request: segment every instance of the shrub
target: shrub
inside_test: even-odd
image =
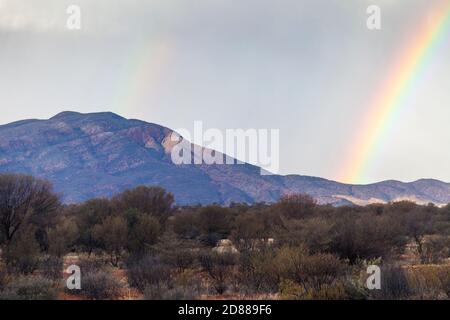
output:
[[[277,292],[280,278],[275,262],[276,252],[270,248],[266,248],[268,249],[243,252],[240,256],[239,262],[240,266],[240,282],[252,291],[259,293],[266,293]]]
[[[439,263],[449,256],[449,246],[450,242],[447,236],[432,236],[425,240],[422,246],[421,255],[420,259],[423,263],[430,264]]]
[[[441,289],[448,299],[450,299],[450,270],[447,269],[439,271],[439,275],[440,285]]]
[[[175,215],[172,223],[174,232],[182,238],[187,239],[195,239],[200,235],[200,231],[198,225],[197,215],[193,213],[187,212],[189,213],[182,213]]]
[[[13,240],[5,250],[4,257],[8,271],[11,273],[30,274],[36,270],[38,266],[39,262],[40,252],[40,248],[34,236],[34,230],[31,228],[26,229]]]
[[[280,285],[280,295],[282,299],[295,300],[346,300],[351,299],[362,300],[367,299],[367,291],[359,285],[350,281],[342,280],[332,284],[327,284],[323,285],[319,288],[309,288],[305,289],[305,287],[291,280],[283,280]]]
[[[138,289],[143,292],[146,287],[155,286],[161,286],[170,283],[170,267],[162,262],[158,259],[149,255],[148,255],[136,261],[129,261],[127,270],[128,274],[128,280],[130,285]]]
[[[446,279],[445,269],[448,269],[443,266],[442,267],[426,265],[422,265],[407,269],[408,272],[405,271],[408,279],[408,283],[410,288],[411,293],[410,297],[414,299],[441,299],[445,293]]]
[[[166,256],[164,259],[168,264],[176,268],[180,271],[182,271],[192,266],[194,263],[196,259],[196,253],[191,250],[186,248],[183,248],[179,249],[175,249],[172,253],[172,254]]]
[[[105,300],[117,298],[120,294],[122,288],[122,284],[111,274],[107,272],[103,271],[99,271],[94,273],[86,273],[82,274],[81,281],[81,294],[85,296],[90,299],[99,300]]]
[[[218,294],[223,294],[227,290],[228,286],[233,274],[233,268],[237,263],[237,255],[230,253],[207,253],[200,256],[200,262],[203,270],[207,272],[212,280],[214,288]]]
[[[175,268],[179,271],[182,271],[192,266],[195,262],[197,257],[197,253],[194,249],[196,244],[192,241],[188,240],[182,240],[178,238],[174,232],[166,232],[161,238],[157,245],[153,246],[154,251],[160,259],[162,263],[169,265],[171,267]]]
[[[63,265],[63,261],[62,257],[54,256],[48,256],[41,261],[41,269],[43,276],[50,280],[57,281],[62,279]]]
[[[345,273],[345,264],[334,255],[321,253],[311,255],[304,247],[287,247],[282,249],[278,252],[275,263],[278,267],[280,278],[291,280],[302,288],[303,295],[312,295],[312,292],[320,292],[326,288],[336,284]]]
[[[104,271],[105,269],[105,263],[102,261],[94,258],[88,259],[90,258],[81,258],[77,263],[77,264],[80,268],[81,273],[83,274],[88,273],[95,273],[99,271]]]
[[[144,299],[149,300],[194,300],[198,296],[198,292],[195,287],[188,287],[180,286],[170,287],[166,284],[161,285],[149,285],[145,287],[144,292]]]
[[[374,290],[371,292],[373,297],[377,299],[395,300],[408,298],[412,292],[405,269],[400,266],[386,265],[381,268],[381,290]]]
[[[0,270],[0,291],[2,291],[6,285],[7,283],[7,274],[5,270],[1,269]]]
[[[211,233],[204,234],[199,237],[199,240],[204,244],[210,247],[214,247],[222,238],[223,240],[223,236],[217,233],[213,232]]]
[[[57,298],[57,289],[54,287],[53,282],[46,278],[33,276],[25,277],[22,276],[11,281],[4,289],[0,294],[0,300],[53,300]]]

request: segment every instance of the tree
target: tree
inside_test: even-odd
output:
[[[117,267],[121,259],[127,243],[128,229],[126,220],[120,216],[114,216],[108,219],[107,219],[101,224],[96,225],[93,229],[93,235],[95,239],[99,242],[101,247],[108,253],[110,257],[110,261],[113,266]]]
[[[49,230],[48,235],[48,240],[49,246],[48,251],[52,256],[60,257],[67,253],[74,244],[75,244],[79,234],[79,230],[77,225],[74,221],[74,217],[63,216],[55,227]]]
[[[197,238],[200,234],[198,223],[198,215],[194,212],[181,212],[174,215],[172,222],[174,232],[182,238],[187,239],[193,239]]]
[[[294,219],[301,219],[309,216],[313,214],[317,206],[317,202],[310,196],[306,194],[288,194],[281,197],[280,201],[276,205],[276,209],[278,209],[281,214],[287,218]]]
[[[262,239],[266,238],[266,235],[264,221],[262,220],[260,215],[253,213],[245,213],[238,215],[234,223],[234,226],[232,234],[238,245],[243,249],[253,249],[259,245]]]
[[[347,259],[352,263],[356,262],[359,259],[367,259],[386,258],[392,254],[400,252],[404,247],[406,239],[403,229],[399,221],[391,216],[373,214],[368,212],[362,213],[349,212],[340,214],[335,217],[336,221],[331,229],[332,239],[330,246],[330,250],[338,255],[342,258]]]
[[[8,271],[14,273],[18,273],[29,274],[36,270],[38,266],[39,258],[41,254],[39,245],[36,240],[34,234],[35,227],[28,226],[25,228],[20,230],[6,248],[4,252],[4,257]]]
[[[113,214],[112,205],[108,199],[91,199],[80,205],[70,207],[66,209],[66,215],[76,217],[75,221],[79,231],[79,236],[77,241],[77,245],[90,254],[100,246],[98,239],[94,238],[93,231],[94,226],[101,224],[102,222]]]
[[[128,209],[135,209],[143,213],[154,216],[160,220],[160,222],[164,222],[167,218],[172,209],[174,198],[172,194],[166,192],[163,188],[157,187],[152,187],[140,186],[133,189],[124,191],[123,193],[117,195],[113,198],[113,202],[118,211],[124,211]]]
[[[212,205],[202,208],[199,213],[199,225],[202,232],[206,237],[208,244],[214,246],[219,239],[227,237],[231,231],[231,217],[229,209],[218,206]]]
[[[24,224],[31,221],[44,220],[56,211],[59,206],[58,196],[52,190],[52,186],[48,181],[27,175],[15,174],[0,174],[0,226],[6,246],[12,241],[15,235]]]
[[[417,251],[420,257],[421,263],[425,263],[427,258],[426,257],[426,251],[424,247],[425,243],[425,236],[431,234],[433,231],[434,226],[435,218],[432,211],[419,207],[403,215],[402,223],[406,230],[407,235],[413,240],[417,247]]]
[[[157,241],[161,231],[161,227],[159,221],[154,217],[137,212],[134,210],[130,210],[126,216],[127,218],[129,234],[128,236],[127,247],[129,251],[133,254],[138,254],[143,253],[151,245],[155,244]]]

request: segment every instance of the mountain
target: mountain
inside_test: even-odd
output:
[[[278,175],[260,175],[260,168],[249,164],[233,165],[174,165],[169,155],[175,143],[171,141],[172,130],[155,124],[133,119],[126,119],[112,113],[98,113],[82,114],[74,112],[63,112],[47,120],[24,120],[0,126],[0,172],[26,173],[49,179],[66,203],[78,202],[95,197],[108,197],[125,189],[141,185],[159,185],[173,193],[178,204],[204,204],[213,203],[228,204],[232,202],[276,202],[282,194],[296,192],[307,193],[314,197],[321,203],[329,203],[334,205],[353,204],[363,204],[401,200],[411,200],[421,203],[450,204],[450,184],[435,180],[421,180],[410,183],[404,183],[397,181],[388,181],[367,185],[351,185],[314,177],[295,175],[282,176]]]

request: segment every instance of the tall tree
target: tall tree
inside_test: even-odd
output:
[[[27,175],[17,174],[0,174],[0,228],[7,246],[22,226],[31,221],[39,222],[41,226],[44,222],[55,213],[60,203],[57,195],[52,190],[52,186],[48,181]]]

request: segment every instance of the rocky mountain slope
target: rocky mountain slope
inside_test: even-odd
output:
[[[174,194],[178,204],[195,204],[243,202],[277,201],[282,194],[294,192],[308,193],[322,203],[341,204],[363,204],[407,199],[423,203],[445,204],[450,202],[450,184],[435,180],[421,180],[410,183],[404,183],[397,181],[388,181],[367,185],[348,185],[320,178],[296,175],[282,176],[261,176],[259,168],[248,164],[238,165],[174,165],[169,156],[174,143],[170,141],[172,130],[157,125],[138,120],[129,120],[112,113],[102,113],[82,114],[74,112],[63,112],[47,120],[24,120],[0,126],[0,172],[15,172],[26,173],[46,178],[53,182],[56,191],[60,192],[63,200],[67,203],[77,202],[96,197],[107,197],[128,188],[143,184],[162,186]]]

